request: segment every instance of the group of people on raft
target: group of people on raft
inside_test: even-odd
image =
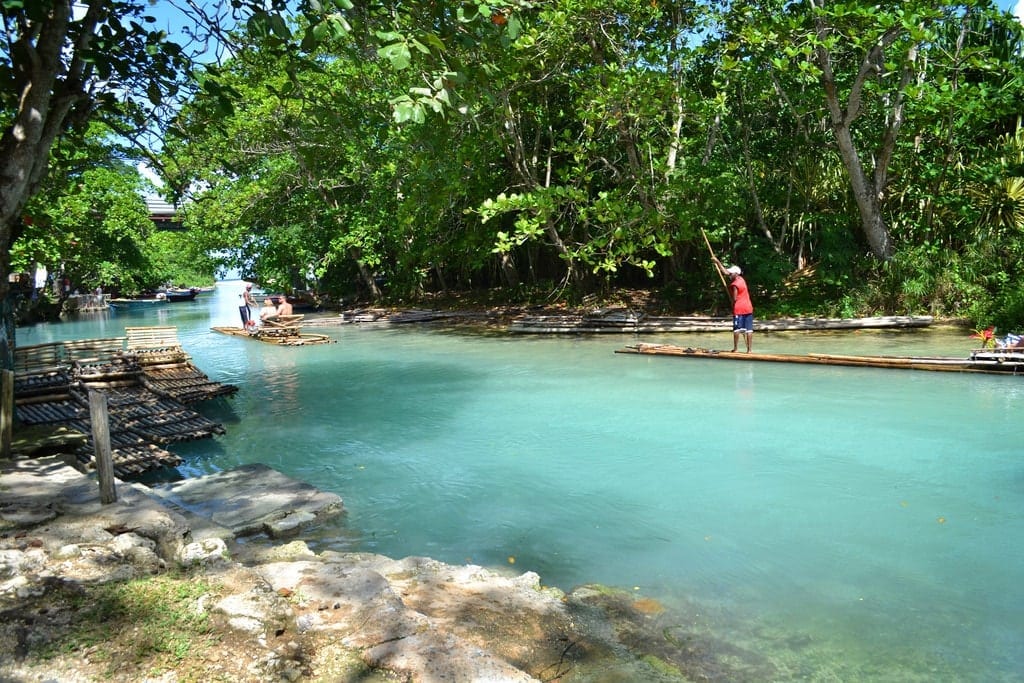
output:
[[[272,323],[280,318],[293,315],[293,308],[284,295],[279,296],[279,302],[276,306],[271,298],[266,298],[259,312],[259,323],[252,316],[252,310],[257,304],[252,294],[253,285],[247,282],[243,291],[239,296],[243,299],[239,309],[243,329],[254,330],[268,322]]]

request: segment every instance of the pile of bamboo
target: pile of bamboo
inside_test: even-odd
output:
[[[84,466],[93,467],[92,429],[88,395],[90,391],[103,391],[108,404],[108,427],[115,475],[120,476],[138,475],[147,471],[179,465],[182,459],[162,447],[172,443],[208,438],[224,433],[223,426],[204,417],[185,405],[234,393],[238,387],[212,381],[194,365],[177,342],[176,328],[128,328],[128,337],[35,345],[15,348],[14,413],[23,425],[50,425],[74,430],[86,436],[86,443],[73,453]]]
[[[683,333],[710,333],[732,330],[732,317],[683,316],[677,317],[664,317],[650,316],[630,311],[598,311],[590,314],[550,316],[525,316],[512,321],[509,327],[510,332],[529,333],[630,333],[634,334]],[[879,317],[848,319],[828,318],[789,318],[757,321],[754,326],[758,332],[904,328],[923,327],[933,324],[932,316],[885,316]]]

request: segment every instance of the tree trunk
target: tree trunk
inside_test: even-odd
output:
[[[777,254],[781,252],[781,242],[777,242],[770,229],[765,219],[756,184],[756,179],[750,154],[750,124],[741,87],[738,91],[739,106],[742,116],[741,126],[742,132],[742,151],[744,162],[745,174],[752,202],[752,208],[759,229],[772,245]]]
[[[520,283],[519,274],[509,253],[500,253],[500,267],[505,284],[510,287],[517,287]]]
[[[862,230],[874,255],[884,261],[892,257],[893,251],[888,227],[881,213],[878,190],[873,181],[866,175],[856,150],[848,127],[835,126],[834,132],[844,165],[849,176],[854,196],[860,215]]]
[[[543,182],[539,178],[541,137],[538,131],[534,144],[532,154],[527,154],[526,145],[522,137],[518,117],[506,93],[503,94],[503,102],[505,109],[507,134],[512,138],[513,144],[505,149],[511,165],[523,186],[533,191],[543,187],[550,187],[553,137],[553,132],[548,130],[548,146],[544,154],[546,169]],[[552,218],[545,220],[545,232],[548,236],[551,244],[567,264],[567,277],[572,277],[572,259]]]
[[[380,289],[373,274],[362,260],[358,249],[354,247],[350,249],[350,255],[356,264],[361,278],[368,290],[373,301],[377,302],[383,297]]]
[[[71,1],[58,0],[53,5],[45,19],[39,23],[38,34],[24,35],[10,46],[12,84],[18,97],[18,110],[0,139],[0,299],[6,302],[9,291],[9,253],[22,219],[22,212],[30,197],[35,193],[47,170],[51,148],[64,126],[65,120],[75,104],[85,96],[81,88],[85,62],[76,55],[65,73],[61,58],[71,19]],[[13,306],[4,305],[2,325],[5,339],[0,360],[5,368],[13,367],[14,328]],[[90,6],[82,20],[82,44],[75,46],[79,51],[86,46],[99,16],[98,2]]]
[[[853,192],[860,216],[862,231],[874,255],[879,259],[888,260],[894,253],[888,226],[881,213],[881,199],[887,180],[887,168],[902,120],[903,94],[910,75],[909,67],[904,69],[886,129],[875,160],[875,170],[870,176],[865,170],[853,140],[851,127],[861,112],[863,90],[868,80],[875,77],[885,65],[884,50],[896,40],[900,29],[895,27],[887,31],[864,56],[857,74],[850,88],[845,107],[839,101],[837,81],[832,68],[832,55],[827,47],[832,31],[823,17],[819,16],[815,19],[818,42],[815,52],[815,58],[821,70],[821,81],[831,119],[831,125]],[[908,55],[908,66],[917,54],[913,48]],[[811,6],[823,6],[824,2],[811,0]]]

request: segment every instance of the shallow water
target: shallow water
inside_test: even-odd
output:
[[[321,528],[317,546],[535,570],[546,584],[569,590],[582,583],[606,583],[658,600],[683,621],[770,661],[777,680],[1011,681],[1024,675],[1024,467],[1022,463],[1024,378],[925,372],[713,361],[615,354],[633,335],[575,337],[477,335],[410,325],[392,328],[353,325],[324,328],[339,344],[287,349],[212,333],[211,324],[237,324],[235,283],[226,283],[211,297],[143,313],[110,313],[74,322],[18,329],[20,345],[60,339],[119,336],[125,325],[173,324],[196,364],[215,379],[240,385],[237,397],[205,406],[203,412],[227,425],[226,436],[174,448],[186,458],[185,477],[258,461],[342,496],[348,513],[340,523]],[[756,351],[799,352],[966,355],[972,344],[962,330],[757,334]],[[729,349],[727,334],[646,336],[639,340]]]

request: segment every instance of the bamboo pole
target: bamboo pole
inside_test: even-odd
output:
[[[715,265],[715,269],[730,299],[732,298],[729,288],[721,271],[714,262],[716,258],[709,241],[703,229],[701,229],[701,233],[713,261],[713,265]]]

